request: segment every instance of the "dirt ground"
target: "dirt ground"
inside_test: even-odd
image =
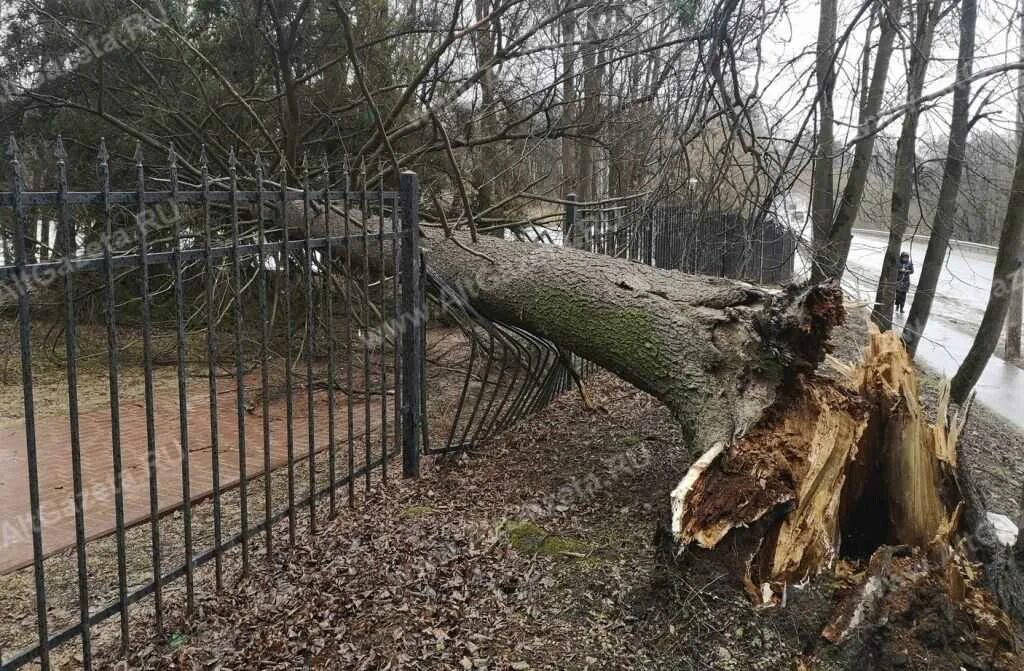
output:
[[[817,581],[813,587],[790,589],[787,607],[758,611],[751,608],[728,552],[665,557],[654,540],[669,494],[691,461],[672,418],[654,399],[603,373],[588,383],[598,410],[586,412],[572,392],[519,426],[469,454],[433,461],[422,479],[381,487],[313,537],[304,534],[295,548],[256,565],[254,575],[200,601],[198,616],[188,618],[180,611],[168,619],[166,631],[130,657],[130,668],[499,669],[791,669],[804,652],[818,644],[840,585]],[[913,603],[890,625],[913,633],[906,646],[873,648],[867,640],[861,656],[822,663],[818,669],[995,669],[966,642],[947,635],[948,604]],[[967,430],[965,455],[991,499],[993,509],[1013,514],[1019,492],[1024,437],[978,407]],[[864,332],[854,324],[836,337],[838,357],[857,356]],[[924,395],[933,400],[937,380],[927,380]],[[105,649],[102,664],[115,663],[117,650]]]

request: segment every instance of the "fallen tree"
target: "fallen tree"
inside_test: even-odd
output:
[[[929,422],[920,404],[914,369],[897,335],[873,333],[862,363],[841,368],[839,379],[817,372],[829,352],[829,332],[845,318],[841,292],[832,284],[770,290],[735,281],[681,274],[575,250],[483,237],[477,241],[426,227],[422,246],[426,262],[486,316],[524,328],[608,369],[663,401],[683,426],[696,459],[671,496],[672,532],[676,552],[738,552],[744,567],[741,579],[757,606],[784,604],[788,590],[824,575],[844,583],[832,618],[821,634],[828,646],[811,646],[808,664],[831,649],[857,648],[888,634],[887,623],[913,616],[914,605],[925,598],[941,601],[952,631],[968,640],[992,668],[1015,668],[1013,623],[998,603],[1019,614],[1019,584],[1011,550],[997,543],[955,449],[965,416],[948,413],[948,388],[934,424]],[[390,259],[392,254],[356,249],[370,258]]]

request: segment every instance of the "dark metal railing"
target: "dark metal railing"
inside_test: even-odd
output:
[[[0,193],[0,218],[10,217],[0,248],[0,310],[16,315],[22,408],[21,426],[3,429],[14,438],[0,445],[5,461],[23,463],[23,473],[8,473],[4,524],[16,522],[24,504],[30,539],[5,538],[0,550],[0,573],[30,569],[35,632],[10,636],[0,651],[0,669],[15,669],[31,662],[50,669],[54,650],[77,639],[82,666],[92,668],[93,629],[119,615],[121,651],[130,648],[130,610],[148,599],[159,632],[171,607],[192,613],[200,579],[221,590],[226,575],[246,576],[256,551],[269,559],[278,543],[276,523],[287,521],[287,543],[295,543],[300,511],[308,508],[307,527],[315,532],[320,514],[335,515],[344,489],[352,506],[358,481],[387,480],[390,460],[401,456],[404,476],[417,475],[422,425],[424,311],[418,238],[416,176],[403,172],[397,192],[369,182],[365,169],[332,171],[325,156],[314,168],[304,159],[297,188],[288,187],[286,176],[271,184],[257,155],[251,176],[242,177],[232,152],[226,180],[210,179],[205,147],[198,160],[199,182],[184,189],[173,148],[155,189],[139,148],[129,166],[133,189],[112,190],[112,156],[100,144],[97,191],[70,191],[63,143],[56,140],[56,191],[26,192],[24,167],[12,137],[8,153],[9,190]],[[67,413],[40,412],[37,391],[51,398],[55,381],[33,370],[53,332],[62,343]],[[74,548],[75,616],[48,617],[48,593],[66,548]],[[100,576],[93,563],[103,553],[115,577]],[[166,586],[183,580],[183,599],[167,597]],[[74,517],[71,530],[51,510],[63,510]],[[170,361],[159,361],[158,343],[174,351]],[[141,413],[133,395],[141,371]],[[70,462],[70,494],[64,487],[64,465]],[[43,236],[50,222],[56,223],[56,236]],[[163,204],[174,216],[157,216]]]
[[[748,217],[733,214],[709,212],[687,206],[659,204],[643,197],[622,198],[594,203],[575,203],[575,196],[571,193],[566,200],[562,231],[564,244],[593,252],[632,260],[661,268],[680,270],[690,273],[727,277],[765,284],[782,283],[792,279],[798,239],[796,234],[775,218],[759,216]],[[544,234],[535,234],[534,238],[543,241]]]

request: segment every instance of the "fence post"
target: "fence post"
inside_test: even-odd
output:
[[[575,247],[576,225],[576,205],[577,195],[574,193],[568,193],[566,197],[565,213],[562,225],[562,247]]]
[[[421,408],[421,384],[423,361],[421,357],[425,326],[421,280],[421,260],[418,221],[418,188],[417,175],[410,171],[403,171],[399,177],[399,201],[401,213],[401,235],[394,242],[401,245],[399,274],[400,278],[402,319],[401,362],[402,393],[401,404],[403,455],[403,478],[414,478],[419,476],[420,432],[423,419]]]

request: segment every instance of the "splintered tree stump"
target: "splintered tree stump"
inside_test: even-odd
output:
[[[899,338],[873,329],[863,362],[853,367],[836,363],[844,379],[840,381],[802,372],[757,425],[733,444],[717,443],[698,459],[671,495],[673,536],[681,548],[714,549],[732,536],[742,536],[747,553],[745,583],[752,599],[758,606],[784,605],[789,590],[827,572],[838,583],[842,597],[821,637],[827,642],[858,649],[862,655],[871,640],[897,634],[891,628],[902,621],[905,635],[931,606],[939,610],[948,635],[972,637],[990,668],[1015,668],[1013,625],[985,585],[983,567],[975,562],[963,519],[966,504],[959,484],[956,446],[966,413],[949,415],[949,384],[941,389],[937,422],[930,422],[922,410],[914,368]],[[805,668],[814,668],[815,656],[837,653],[823,649],[810,654]]]

